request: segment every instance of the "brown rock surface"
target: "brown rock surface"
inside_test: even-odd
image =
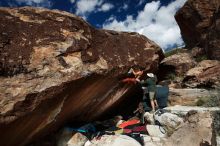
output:
[[[199,46],[205,49],[209,57],[213,59],[220,59],[220,1],[218,0],[188,0],[182,8],[176,13],[175,17],[178,24],[180,28],[183,39],[186,43],[187,47],[192,48],[196,46]]]
[[[212,116],[210,112],[205,112],[203,113],[197,113],[190,115],[186,118],[185,122],[178,130],[174,132],[171,137],[168,138],[164,145],[167,146],[184,146],[188,145],[193,146],[215,146],[216,144],[215,133],[213,129],[213,124],[212,126],[213,121]]]
[[[194,67],[195,67],[196,63],[192,57],[189,53],[179,53],[172,55],[166,58],[161,62],[161,66],[164,66],[164,70],[167,70],[167,67],[173,68],[175,73],[175,74],[179,75],[183,75],[190,69]]]
[[[0,8],[0,138],[0,143],[5,146],[12,145],[24,145],[34,140],[55,130],[69,120],[76,121],[88,121],[96,119],[126,99],[126,96],[131,86],[119,84],[117,77],[126,72],[132,66],[137,64],[143,67],[148,71],[156,71],[159,63],[163,58],[162,50],[156,44],[145,37],[136,33],[117,32],[113,31],[95,29],[79,17],[68,13],[55,10],[50,10],[39,8],[22,7],[24,8]]]
[[[200,57],[206,55],[205,50],[202,48],[198,47],[194,47],[193,49],[192,47],[191,54],[192,56],[196,58],[196,57]]]
[[[189,70],[186,74],[186,76],[184,80],[184,84],[188,86],[194,87],[199,86],[220,87],[220,75],[219,77],[220,69],[220,62],[216,60],[204,60],[199,63],[198,63],[196,67]]]

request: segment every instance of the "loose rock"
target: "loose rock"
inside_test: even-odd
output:
[[[74,134],[68,142],[67,145],[70,146],[84,146],[84,145],[88,140],[88,138],[82,134],[81,133],[77,133],[75,134]]]

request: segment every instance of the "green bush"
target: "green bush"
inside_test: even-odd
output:
[[[208,100],[204,105],[206,107],[211,107],[220,106],[220,97],[218,96],[211,96]]]
[[[176,78],[176,74],[174,73],[171,73],[167,74],[165,78],[168,80],[175,80]]]
[[[197,106],[212,107],[220,106],[220,97],[218,96],[203,96],[205,97],[200,97],[196,103]]]
[[[217,133],[219,137],[220,135],[220,111],[217,111],[213,113],[214,120],[213,121],[214,128],[216,132],[216,135]]]
[[[175,54],[180,53],[185,51],[181,48],[176,48],[174,49],[173,49],[169,51],[164,53],[165,57],[168,57]]]
[[[201,97],[201,99],[200,97],[196,103],[196,106],[203,106],[205,103],[207,99],[206,98],[208,97]]]

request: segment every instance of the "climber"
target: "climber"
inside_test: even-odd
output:
[[[135,83],[140,82],[140,78],[143,73],[143,69],[142,71],[139,67],[134,67],[134,70],[132,67],[128,72],[128,77],[122,80],[122,82],[127,83],[132,83],[137,84]]]
[[[142,70],[139,68],[135,69],[135,70],[131,68],[131,70],[135,77],[136,81],[140,81],[140,78],[143,74],[143,70]]]
[[[145,109],[144,108],[145,104],[144,106],[144,102],[140,102],[138,105],[138,108],[133,112],[135,115],[135,117],[139,118],[142,125],[143,124],[145,123],[144,118]]]
[[[155,110],[158,106],[158,104],[156,98],[156,88],[157,90],[156,85],[157,79],[156,75],[155,75],[152,73],[147,73],[147,75],[149,78],[145,80],[140,81],[141,85],[142,85],[142,89],[145,90],[144,86],[145,87],[146,86],[147,88],[150,100],[151,107],[153,112],[155,111]]]
[[[151,107],[153,112],[155,111],[155,108],[158,108],[158,104],[156,98],[156,94],[157,86],[156,88],[157,76],[152,73],[147,73],[148,79],[140,81],[140,78],[143,74],[144,70],[140,69],[140,67],[135,67],[133,68],[135,69],[131,68],[128,73],[130,75],[127,78],[122,80],[122,82],[127,83],[134,83],[136,84],[137,82],[141,84],[144,94],[143,100],[145,100],[147,97],[144,95],[149,94],[150,102]],[[143,109],[146,109],[147,105],[146,103],[143,103],[145,108]]]

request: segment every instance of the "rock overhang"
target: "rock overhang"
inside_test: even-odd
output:
[[[125,100],[128,92],[133,87],[128,85],[121,85],[117,77],[122,74],[126,73],[131,66],[138,65],[146,69],[146,71],[156,71],[159,63],[163,58],[163,53],[159,46],[152,41],[145,37],[136,33],[120,32],[105,30],[98,30],[92,27],[82,19],[74,15],[56,10],[51,10],[40,8],[23,7],[21,8],[1,8],[0,20],[3,20],[0,26],[1,50],[0,54],[1,58],[0,63],[1,78],[0,89],[1,102],[0,111],[0,125],[2,140],[3,145],[24,145],[35,139],[48,133],[56,129],[68,120],[77,120],[82,121],[95,119],[99,117],[114,106],[119,104]],[[6,137],[12,138],[6,141]]]

